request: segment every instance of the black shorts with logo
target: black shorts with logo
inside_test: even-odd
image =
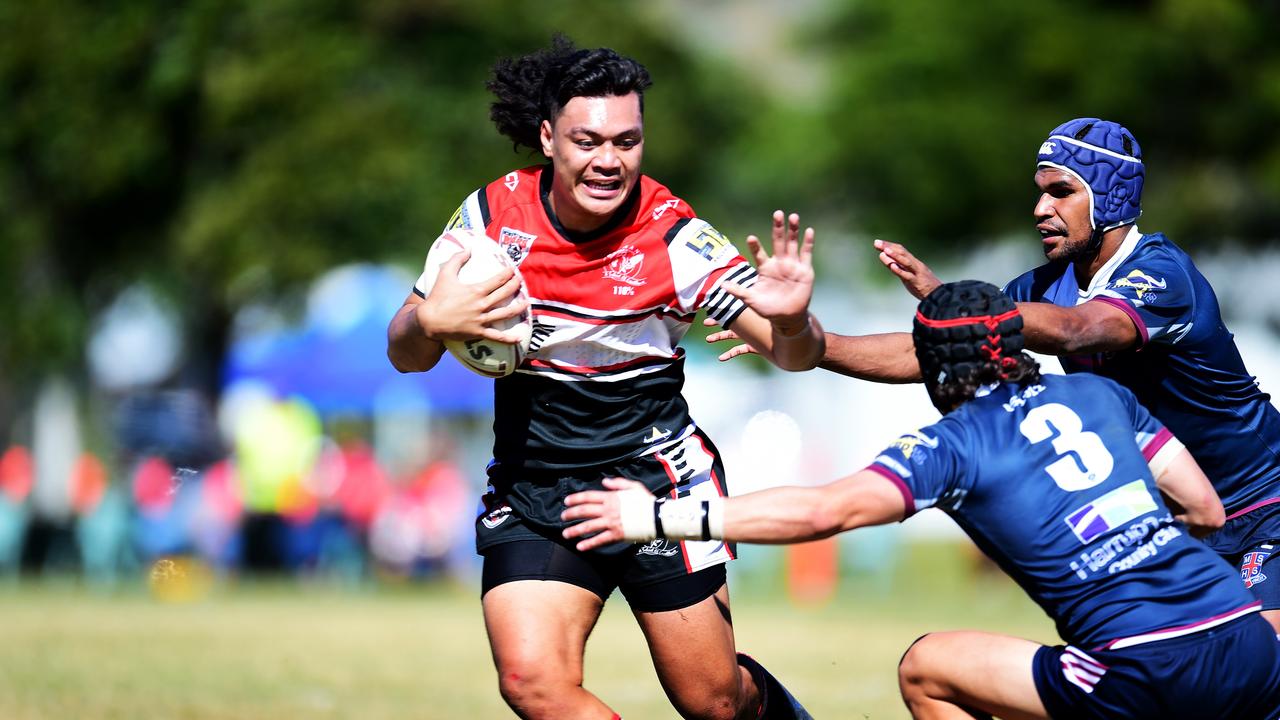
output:
[[[559,519],[565,496],[586,489],[602,489],[602,479],[616,476],[639,481],[658,494],[701,497],[725,496],[727,490],[719,452],[701,430],[695,429],[689,436],[657,452],[621,462],[617,465],[552,473],[531,473],[512,480],[499,471],[491,471],[492,491],[484,496],[482,512],[476,520],[477,552],[485,557],[483,590],[514,580],[543,579],[567,582],[585,588],[606,599],[615,587],[620,588],[634,609],[645,611],[671,610],[691,605],[714,593],[724,583],[724,564],[735,556],[733,545],[719,541],[684,541],[658,540],[645,544],[616,544],[583,554],[560,535],[566,524]]]

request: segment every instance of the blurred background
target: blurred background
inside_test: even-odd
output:
[[[304,670],[318,633],[299,627],[283,660],[269,636],[292,621],[346,629],[371,613],[399,619],[355,636],[411,627],[408,645],[349,664],[388,678],[415,655],[427,666],[449,642],[434,617],[472,633],[474,689],[443,691],[459,704],[431,709],[422,685],[405,678],[406,705],[387,705],[385,717],[501,717],[480,623],[471,524],[490,441],[492,385],[447,358],[428,375],[398,376],[385,359],[385,325],[409,291],[431,242],[467,192],[538,158],[513,150],[490,126],[485,82],[495,58],[533,51],[561,30],[582,46],[610,46],[645,63],[656,81],[646,100],[646,169],[734,239],[764,231],[774,207],[796,211],[819,231],[817,313],[829,330],[851,334],[905,329],[914,303],[876,262],[872,237],[904,242],[948,280],[971,276],[1001,284],[1041,260],[1031,215],[1035,151],[1050,129],[1070,117],[1099,116],[1123,122],[1142,143],[1147,169],[1142,229],[1165,232],[1190,252],[1216,288],[1250,369],[1270,392],[1280,383],[1280,50],[1272,38],[1280,16],[1276,0],[1195,0],[945,3],[905,0],[498,2],[494,0],[228,0],[0,3],[0,633],[24,649],[0,663],[0,716],[381,716],[374,683],[337,683],[325,672]],[[1048,634],[1042,616],[986,568],[941,514],[926,513],[908,523],[797,549],[749,548],[733,569],[739,606],[762,608],[764,634],[780,612],[812,627],[818,655],[783,660],[836,715],[898,713],[891,668],[926,616]],[[736,492],[772,483],[821,482],[859,468],[896,435],[937,418],[920,387],[877,386],[819,372],[785,376],[749,359],[719,365],[715,349],[690,336],[688,396],[696,417],[722,448]],[[157,626],[187,666],[229,627],[251,627],[232,653],[284,674],[228,707],[218,683],[182,676],[155,683],[162,657],[137,661],[138,673],[93,686],[119,643]],[[875,624],[899,628],[867,679],[834,690],[817,679],[851,652],[847,644],[821,645],[843,621],[854,636]],[[119,636],[102,636],[89,619],[73,637],[77,608],[125,619]],[[651,681],[627,717],[668,717],[659,689]],[[272,614],[282,598],[317,615]],[[244,681],[242,665],[227,661],[224,684]],[[936,603],[909,617],[901,610],[923,595]],[[334,658],[360,658],[361,649],[337,644]]]

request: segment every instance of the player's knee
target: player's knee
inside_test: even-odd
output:
[[[742,689],[738,683],[704,683],[689,683],[684,687],[669,693],[672,702],[684,720],[733,720],[738,717],[754,717],[754,715],[743,713],[744,698]]]
[[[504,700],[520,717],[535,720],[557,718],[557,703],[573,685],[572,680],[554,672],[549,672],[545,665],[534,662],[506,662],[499,670],[499,691]]]
[[[913,698],[919,698],[927,695],[927,690],[933,679],[930,671],[932,650],[935,643],[932,635],[927,634],[914,641],[901,658],[898,667],[898,679],[903,698],[910,704]]]

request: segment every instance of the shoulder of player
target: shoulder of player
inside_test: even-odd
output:
[[[1060,262],[1048,262],[1023,273],[1007,283],[1003,289],[1004,293],[1019,302],[1039,300],[1046,290],[1066,272],[1070,265]]]
[[[512,171],[488,183],[476,192],[483,201],[491,219],[510,209],[530,205],[541,205],[540,185],[541,173],[546,167],[545,165],[533,165]]]
[[[1146,276],[1140,279],[1166,284],[1171,278],[1183,284],[1192,282],[1194,278],[1202,276],[1189,255],[1166,237],[1163,233],[1143,234],[1132,252],[1117,265],[1111,276],[1111,282],[1129,278],[1135,274]]]

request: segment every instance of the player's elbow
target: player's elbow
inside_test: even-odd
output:
[[[836,504],[827,502],[817,502],[810,510],[808,514],[808,528],[810,537],[814,539],[826,538],[850,528],[848,513]]]

